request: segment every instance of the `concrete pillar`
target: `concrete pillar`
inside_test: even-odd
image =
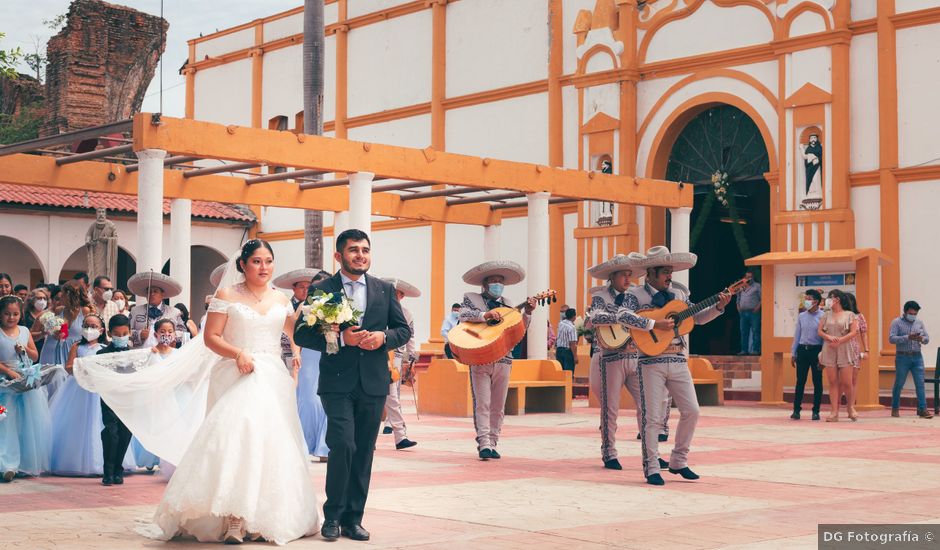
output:
[[[182,293],[173,300],[185,304],[190,311],[197,311],[192,307],[191,296],[191,263],[192,227],[191,223],[192,213],[192,201],[188,199],[173,199],[171,203],[170,228],[170,275],[182,285]]]
[[[137,152],[140,166],[138,180],[138,208],[137,221],[138,243],[136,268],[138,272],[147,272],[151,270],[155,273],[160,273],[163,265],[162,258],[163,210],[163,161],[167,154],[165,150],[150,149]]]
[[[548,288],[550,279],[549,212],[548,202],[550,194],[545,192],[528,194],[528,242],[527,295],[531,296]],[[528,329],[527,344],[528,359],[545,359],[547,355],[547,328],[549,309],[541,306],[535,309]]]
[[[349,174],[349,228],[353,228],[361,230],[367,233],[371,233],[372,201],[372,182],[374,177],[374,173],[364,172]]]
[[[490,225],[484,227],[484,261],[491,261],[498,260],[500,256],[501,232],[501,225]]]
[[[670,252],[690,252],[690,219],[692,208],[688,207],[670,208],[671,222],[671,241]],[[673,280],[678,282],[688,287],[689,283],[689,270],[674,273]]]

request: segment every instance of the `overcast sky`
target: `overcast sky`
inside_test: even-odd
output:
[[[164,17],[169,23],[167,45],[163,59],[163,112],[169,116],[184,117],[185,101],[185,90],[184,79],[178,72],[179,67],[185,62],[188,54],[187,40],[247,22],[262,17],[288,10],[302,5],[304,0],[163,0]],[[33,53],[37,39],[44,49],[46,41],[55,33],[43,25],[43,21],[67,12],[71,0],[0,0],[0,31],[7,35],[0,41],[0,49],[8,50],[19,47],[27,53]],[[159,68],[145,96],[142,110],[146,112],[160,112]],[[111,2],[156,15],[160,14],[161,0],[125,0]],[[24,64],[20,72],[32,73]]]

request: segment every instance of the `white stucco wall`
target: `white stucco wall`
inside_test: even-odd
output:
[[[297,13],[297,14],[267,22],[263,26],[263,37],[265,42],[273,41],[282,38],[303,33],[303,28],[304,12]],[[326,20],[325,16],[325,23],[330,24]]]
[[[931,243],[934,236],[940,233],[940,223],[936,214],[937,206],[940,202],[940,179],[931,181],[903,183],[899,186],[899,208],[900,214],[899,235],[900,239],[901,303],[910,300],[915,300],[923,307],[918,317],[924,320],[933,339],[930,345],[924,347],[925,363],[929,366],[935,365],[938,339],[940,336],[940,294],[936,282],[936,274],[940,272],[940,259]],[[885,316],[896,317],[901,312],[885,312]]]
[[[245,29],[222,35],[197,43],[195,49],[195,59],[199,61],[209,57],[216,57],[228,53],[251,47],[255,44],[255,31],[253,26]]]
[[[706,2],[690,16],[668,23],[659,29],[650,40],[645,62],[653,62],[689,56],[691,51],[700,54],[726,50],[764,43],[773,40],[773,30],[767,17],[759,10],[750,6],[743,5],[724,8],[710,2]]]
[[[879,163],[878,81],[877,36],[873,33],[853,37],[850,49],[850,107],[851,125],[850,170],[854,172],[878,169]]]
[[[409,3],[410,0],[353,0],[347,3],[347,16],[351,18],[376,12],[403,4]]]
[[[940,7],[940,0],[898,0],[895,5],[895,9],[897,13],[902,13],[932,8]]]
[[[786,93],[788,97],[801,89],[805,84],[810,83],[826,92],[831,92],[831,48],[827,46],[798,51],[787,54],[787,80]]]
[[[302,44],[267,52],[263,57],[262,84],[262,126],[266,128],[270,119],[275,116],[283,115],[288,117],[289,128],[295,128],[295,115],[303,110],[303,75],[301,70],[302,64]],[[326,37],[324,44],[324,100],[323,111],[324,121],[333,120],[335,116],[336,78],[336,67],[335,36],[331,35]]]
[[[548,54],[548,2],[541,0],[475,0],[471,2],[456,2],[447,6],[447,29],[446,93],[448,98],[547,78]]]
[[[446,147],[448,151],[477,156],[536,163],[547,163],[548,151],[547,106],[547,94],[542,93],[446,111]]]
[[[409,15],[390,19],[383,23],[353,29],[348,34],[348,113],[352,117],[430,101],[431,87],[431,69],[432,17],[429,9]]]
[[[856,1],[851,3],[851,17],[854,21],[874,18],[877,14],[877,2],[860,2]]]
[[[880,200],[880,186],[873,186],[855,187],[851,189],[850,202],[856,219],[855,226],[856,248],[874,248],[879,249],[881,245]]]
[[[901,167],[923,164],[940,164],[940,151],[937,147],[937,130],[940,125],[940,111],[937,107],[937,84],[940,71],[940,23],[918,27],[900,29],[897,34],[898,88],[898,137],[899,163]]]
[[[805,11],[800,14],[791,22],[790,31],[790,37],[794,37],[826,31],[826,20],[820,14],[809,11]]]
[[[562,36],[564,52],[563,59],[563,70],[565,74],[573,74],[576,70],[578,62],[576,53],[577,43],[577,37],[573,32],[575,22],[579,11],[584,10],[592,11],[596,2],[595,0],[565,0],[562,4]]]
[[[579,94],[577,89],[573,87],[563,87],[562,92],[563,114],[563,163],[566,168],[578,169],[578,157],[579,121]]]
[[[416,286],[422,293],[421,297],[404,299],[403,305],[413,311],[415,319],[415,332],[418,343],[426,342],[430,336],[431,274],[431,227],[419,227],[387,231],[375,231],[370,235],[372,243],[372,268],[369,272],[380,277],[393,277],[400,278]]]
[[[194,118],[204,121],[245,126],[251,126],[251,59],[244,59],[195,72]],[[225,98],[224,102],[218,99]]]
[[[348,138],[352,140],[395,145],[404,147],[419,148],[429,147],[431,140],[431,115],[421,115],[413,117],[390,121],[379,124],[352,128],[348,129]]]

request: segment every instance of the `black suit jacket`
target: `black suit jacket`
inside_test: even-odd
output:
[[[319,330],[305,325],[303,318],[299,318],[295,326],[294,340],[297,345],[321,352],[318,394],[333,393],[350,393],[359,382],[366,394],[376,396],[387,395],[391,379],[388,366],[388,352],[406,344],[412,334],[392,285],[376,277],[366,275],[367,308],[361,320],[361,329],[369,331],[383,331],[386,337],[384,345],[375,350],[366,350],[352,346],[342,346],[337,354],[326,354],[326,340]],[[319,289],[329,293],[343,293],[341,274],[337,273],[332,277],[311,286],[311,292]]]

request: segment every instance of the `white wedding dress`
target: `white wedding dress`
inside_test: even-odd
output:
[[[319,519],[315,492],[308,468],[307,449],[297,411],[294,383],[281,358],[280,337],[291,308],[285,304],[276,304],[263,314],[246,305],[213,298],[208,311],[228,315],[223,334],[225,341],[252,353],[255,372],[241,376],[232,359],[223,359],[207,350],[200,335],[156,369],[147,367],[139,350],[125,353],[132,366],[116,366],[116,360],[98,360],[77,364],[76,371],[80,384],[99,392],[146,447],[177,465],[146,535],[165,540],[178,536],[191,536],[203,542],[221,541],[229,516],[243,519],[245,533],[257,534],[278,545],[319,531]]]

